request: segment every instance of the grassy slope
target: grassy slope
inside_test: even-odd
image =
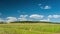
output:
[[[0,24],[0,34],[60,34],[60,24],[55,24],[43,23],[12,23],[10,24]]]

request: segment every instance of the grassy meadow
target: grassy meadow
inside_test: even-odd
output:
[[[60,24],[56,24],[44,23],[10,23],[8,24],[0,24],[0,34],[60,34]]]

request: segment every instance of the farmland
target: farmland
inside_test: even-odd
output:
[[[56,24],[48,23],[10,23],[8,24],[0,24],[0,34],[60,34],[60,24]]]

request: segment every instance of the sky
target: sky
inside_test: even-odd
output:
[[[17,21],[15,20],[20,21],[18,20],[22,21],[26,20],[37,21],[47,21],[56,22],[60,22],[60,0],[0,0],[0,21]]]

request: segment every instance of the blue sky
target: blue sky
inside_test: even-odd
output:
[[[60,0],[0,0],[0,18],[5,19],[8,17],[16,17],[17,19],[20,18],[21,15],[28,15],[26,19],[28,20],[29,19],[36,20],[34,19],[39,20],[43,20],[50,19],[50,21],[55,21],[53,22],[57,21],[55,22],[60,22]],[[42,19],[40,19],[32,18],[28,17],[32,15],[36,15],[34,16],[39,15],[45,16],[42,18],[40,17],[42,16],[38,17]],[[48,18],[49,14],[50,15],[54,16],[52,18]],[[58,15],[57,19],[56,17],[55,19],[54,15]]]

